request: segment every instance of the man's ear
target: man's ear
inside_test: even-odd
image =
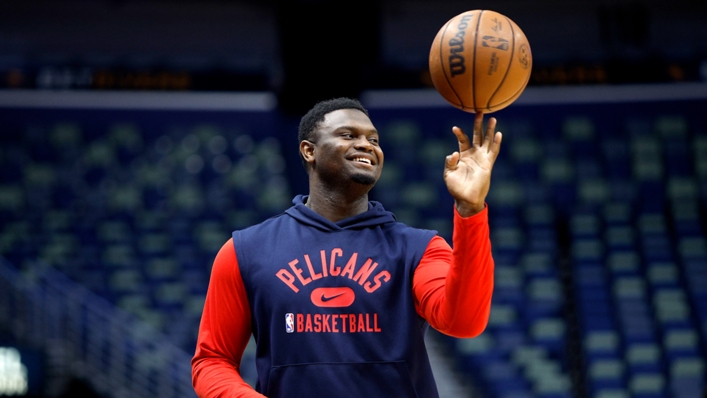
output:
[[[312,163],[314,160],[314,143],[311,142],[307,140],[304,140],[300,142],[299,150],[302,157],[307,163]]]

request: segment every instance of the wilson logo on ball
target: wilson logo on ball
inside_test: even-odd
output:
[[[458,32],[448,41],[450,54],[449,57],[449,64],[450,74],[452,78],[458,75],[466,73],[465,59],[463,55],[466,29],[468,28],[468,23],[473,14],[463,16],[457,28]]]

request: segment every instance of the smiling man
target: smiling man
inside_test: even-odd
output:
[[[501,133],[495,132],[496,119],[490,118],[484,135],[482,114],[476,114],[472,141],[459,128],[452,127],[460,149],[446,157],[443,179],[456,204],[450,213],[454,220],[452,247],[434,231],[414,228],[401,223],[378,202],[368,201],[368,194],[380,176],[384,163],[379,134],[364,107],[355,99],[339,98],[317,103],[301,120],[299,131],[299,153],[309,177],[309,194],[295,197],[292,206],[282,214],[235,233],[216,255],[201,322],[196,351],[192,362],[194,389],[200,397],[438,397],[423,338],[429,326],[454,337],[475,337],[485,329],[490,314],[494,263],[492,258],[485,199],[490,185],[491,171],[501,146]],[[258,379],[255,390],[240,377],[240,361],[251,335],[255,336]]]

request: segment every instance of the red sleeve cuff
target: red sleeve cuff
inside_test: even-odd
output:
[[[480,223],[488,223],[488,204],[485,203],[484,209],[478,213],[475,214],[468,217],[464,217],[460,215],[455,205],[454,207],[454,221],[456,225],[459,221],[460,225],[472,225]]]

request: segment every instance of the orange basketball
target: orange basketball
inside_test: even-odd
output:
[[[515,22],[498,12],[487,10],[472,10],[459,14],[451,19],[439,30],[431,46],[429,57],[429,69],[432,81],[436,89],[447,102],[464,111],[474,113],[479,112],[490,113],[507,107],[519,97],[526,87],[530,77],[532,66],[532,57],[529,43],[525,35]]]

